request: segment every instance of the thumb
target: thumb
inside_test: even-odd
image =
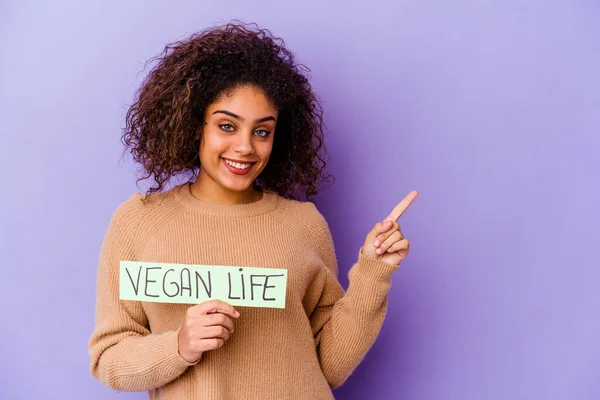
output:
[[[377,257],[376,251],[376,247],[373,242],[374,242],[378,235],[387,231],[392,227],[393,223],[390,221],[383,221],[377,223],[368,234],[365,240],[362,251],[365,256],[372,257]]]
[[[375,239],[379,234],[387,232],[393,225],[392,221],[386,220],[377,223],[369,233],[367,236],[368,240],[372,241],[376,240]]]

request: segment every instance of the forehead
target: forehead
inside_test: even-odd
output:
[[[250,85],[244,85],[224,92],[212,103],[208,106],[208,111],[213,111],[219,109],[225,109],[243,117],[256,118],[260,118],[268,116],[277,116],[277,109],[273,103],[262,89],[258,87]]]

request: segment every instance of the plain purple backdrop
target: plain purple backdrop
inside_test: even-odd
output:
[[[1,257],[0,399],[145,399],[146,393],[120,393],[105,388],[90,375],[87,342],[93,329],[97,255],[109,219],[116,207],[135,191],[135,167],[121,157],[120,133],[126,109],[145,73],[144,62],[161,51],[164,45],[205,27],[235,18],[256,22],[283,38],[300,61],[311,68],[312,82],[324,105],[331,172],[338,178],[334,186],[319,196],[317,205],[330,223],[340,264],[342,285],[367,231],[413,188],[421,195],[401,220],[402,229],[411,242],[411,254],[394,276],[387,319],[378,340],[362,364],[336,394],[338,399],[472,400],[545,399],[600,399],[600,265],[598,261],[600,172],[600,3],[593,1],[380,1],[218,1],[96,1],[4,2],[0,5],[0,170],[2,174],[0,251]]]

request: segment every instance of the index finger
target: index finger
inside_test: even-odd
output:
[[[229,304],[219,300],[210,300],[197,305],[199,313],[202,315],[214,313],[220,313],[227,314],[233,317],[238,317],[239,313],[234,308],[234,307]]]
[[[395,207],[385,220],[394,221],[398,220],[400,217],[408,208],[416,198],[418,195],[418,191],[413,190]]]

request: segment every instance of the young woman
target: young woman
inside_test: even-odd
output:
[[[408,253],[409,245],[396,221],[418,194],[414,190],[383,220],[368,233],[349,275],[349,287],[345,294],[337,279],[338,270],[331,234],[324,218],[310,200],[324,169],[321,109],[306,77],[280,39],[273,38],[267,30],[234,23],[204,31],[167,47],[141,89],[128,114],[123,141],[154,184],[144,195],[137,193],[121,204],[113,215],[101,249],[98,269],[96,326],[89,343],[92,374],[104,384],[119,391],[148,391],[150,399],[333,399],[331,388],[341,385],[360,362],[378,335],[385,315],[391,276]],[[123,260],[169,263],[286,268],[288,273],[285,308],[234,307],[216,299],[194,305],[119,300],[119,262]],[[182,174],[190,174],[187,182],[166,188],[171,179]]]

